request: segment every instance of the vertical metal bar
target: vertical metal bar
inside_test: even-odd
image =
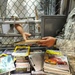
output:
[[[1,16],[1,4],[0,6],[0,18]]]
[[[70,0],[67,0],[67,5],[66,12],[66,16],[68,16],[69,10]]]

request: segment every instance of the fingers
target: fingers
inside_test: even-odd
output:
[[[49,37],[43,37],[42,40],[45,40]]]
[[[23,37],[26,42],[27,38],[25,37]]]
[[[29,38],[27,37],[32,35],[30,34],[25,32],[24,34],[23,32],[23,37],[25,41]]]
[[[31,36],[31,34],[29,33],[25,33],[26,36]]]
[[[41,40],[36,43],[40,44],[45,43],[47,41],[45,40]]]
[[[23,38],[26,42],[27,39],[26,36],[24,34]]]
[[[49,47],[51,46],[45,43],[43,43],[38,45],[43,46]]]

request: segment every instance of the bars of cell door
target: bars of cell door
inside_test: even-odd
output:
[[[1,16],[0,14],[1,17],[6,16],[4,17],[10,18],[12,16],[18,16],[19,18],[34,17],[35,17],[35,13],[34,10],[36,6],[39,14],[39,16],[43,14],[44,15],[53,15],[60,14],[60,11],[62,7],[62,12],[66,9],[67,1],[68,0],[64,1],[66,0],[0,0],[0,8],[1,12],[0,10]]]
[[[19,24],[30,23],[40,23],[42,21],[40,20],[32,20],[28,19],[30,20],[26,19],[21,19],[23,20],[17,20],[19,21],[13,20],[2,20],[1,19],[0,24],[14,24],[21,23]]]
[[[55,15],[60,14],[60,10],[63,15],[66,8],[66,3],[64,7],[63,4],[68,0],[0,0],[0,19],[1,17],[0,22],[0,34],[1,34],[0,38],[1,43],[0,45],[6,44],[4,45],[11,44],[11,43],[19,40],[23,40],[22,36],[15,36],[17,33],[16,29],[12,26],[14,23],[21,23],[23,27],[24,31],[29,32],[32,34],[33,34],[38,31],[35,31],[35,25],[38,26],[36,25],[40,25],[41,21],[41,19],[40,21],[42,15]],[[19,20],[15,21],[16,20],[11,20],[11,16],[15,16],[19,18]],[[11,35],[11,34],[14,34],[12,37]],[[35,12],[35,8],[36,6],[36,10]],[[9,35],[8,37],[5,35]],[[37,15],[36,13],[37,10]],[[2,36],[3,34],[3,37],[1,37]]]

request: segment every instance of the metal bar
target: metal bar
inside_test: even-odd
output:
[[[13,20],[9,20],[11,21],[0,21],[0,24],[13,24],[22,23],[20,24],[29,23],[40,23],[42,21],[40,20],[17,20],[19,21]]]
[[[4,17],[0,17],[0,19],[4,19],[3,18],[6,20],[12,20],[11,16],[10,18],[3,16]],[[29,17],[25,18],[18,18],[19,20],[22,19],[35,19],[35,17]],[[15,18],[14,17],[14,19],[15,19]]]
[[[30,51],[39,50],[46,51],[46,48],[48,47],[37,46],[33,47],[35,46],[31,47],[30,46]],[[14,46],[12,47],[3,47],[1,48],[0,46],[0,50],[5,50],[3,49],[8,50],[14,50],[15,47]]]
[[[0,37],[21,37],[21,34],[0,34]]]
[[[11,33],[9,34],[0,34],[0,37],[22,37],[22,35],[21,34],[17,34]],[[40,31],[39,33],[35,33],[30,36],[35,36],[36,35],[37,36],[41,35]]]

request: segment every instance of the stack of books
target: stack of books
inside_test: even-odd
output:
[[[7,55],[5,56],[6,55],[0,57],[0,75],[1,75],[8,72],[10,73],[12,71],[16,69],[14,63],[13,59],[11,55]]]
[[[23,75],[29,75],[30,73],[30,64],[28,59],[27,58],[27,50],[23,49],[18,49],[15,53],[14,50],[5,50],[4,53],[7,54],[11,55],[13,58],[13,59],[15,66],[15,70],[11,71],[11,75],[20,75],[18,74]]]
[[[24,58],[26,57],[16,57],[16,61],[15,64],[16,68],[15,72],[18,73],[26,73],[30,72],[30,66],[29,61]]]
[[[26,74],[30,74],[30,65],[29,60],[25,57],[27,57],[25,54],[24,49],[22,52],[22,49],[20,53],[20,51],[18,51],[14,53],[13,54],[13,55],[16,59],[15,63],[16,69],[14,72],[14,75],[16,74],[20,75],[19,74],[21,75]]]
[[[45,73],[49,73],[49,75],[51,74],[56,75],[71,75],[69,68],[69,65],[67,56],[63,55],[62,54],[60,51],[56,50],[47,50],[45,54],[44,61],[44,71]]]
[[[47,75],[42,71],[31,71],[31,75]]]

